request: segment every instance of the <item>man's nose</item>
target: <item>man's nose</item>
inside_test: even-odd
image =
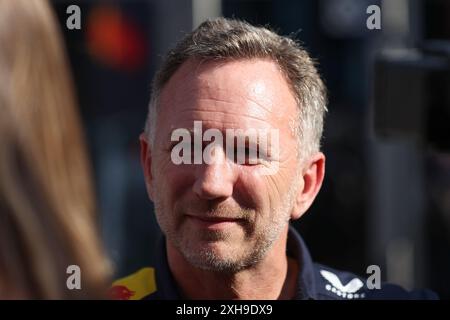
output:
[[[219,160],[218,158],[210,164],[204,163],[196,166],[195,173],[196,171],[196,180],[193,186],[193,190],[201,199],[211,200],[230,197],[233,193],[233,188],[235,180],[234,173],[233,164],[226,160],[225,154],[221,154]]]

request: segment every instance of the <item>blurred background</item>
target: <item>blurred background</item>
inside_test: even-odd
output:
[[[142,132],[149,100],[151,79],[163,56],[174,43],[208,17],[224,16],[244,19],[254,24],[267,25],[285,35],[294,35],[318,62],[330,94],[329,113],[326,120],[323,149],[327,157],[327,172],[324,185],[315,203],[305,216],[294,224],[305,238],[314,260],[341,269],[349,270],[364,276],[368,265],[375,264],[381,267],[382,279],[398,283],[408,288],[427,287],[434,290],[443,298],[450,299],[450,0],[296,0],[160,0],[94,1],[52,0],[64,34],[71,63],[94,168],[103,239],[119,278],[153,262],[152,250],[159,231],[146,192],[140,164],[138,136]],[[368,6],[376,4],[381,8],[381,29],[369,30],[366,26]],[[73,3],[81,8],[81,29],[68,30],[65,22],[70,15],[66,10]]]

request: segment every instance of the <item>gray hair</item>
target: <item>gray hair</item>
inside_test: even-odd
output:
[[[320,145],[323,129],[324,115],[327,110],[327,98],[326,89],[315,66],[315,63],[299,43],[287,37],[279,35],[264,27],[257,27],[243,21],[223,18],[216,18],[205,21],[196,29],[185,36],[173,49],[169,51],[152,82],[151,97],[145,129],[145,133],[151,145],[154,144],[155,131],[159,96],[162,89],[183,63],[192,58],[201,61],[217,61],[247,59],[269,59],[277,63],[292,91],[299,109],[298,117],[290,126],[297,135],[302,152],[299,152],[301,158],[311,155],[320,150]]]

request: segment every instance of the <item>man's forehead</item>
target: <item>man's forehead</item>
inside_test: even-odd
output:
[[[264,118],[269,117],[281,117],[286,114],[291,116],[296,110],[296,102],[287,83],[274,61],[258,59],[250,60],[226,61],[213,61],[203,62],[195,60],[189,60],[182,65],[168,82],[161,93],[160,102],[164,109],[171,109],[171,112],[194,112],[198,111],[213,112],[213,111],[234,113],[238,115],[246,115]]]

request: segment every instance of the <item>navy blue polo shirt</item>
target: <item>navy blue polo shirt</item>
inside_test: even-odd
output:
[[[306,246],[299,233],[291,225],[289,229],[287,245],[287,255],[296,260],[299,267],[299,273],[297,279],[297,288],[294,300],[349,300],[372,299],[438,299],[437,295],[433,292],[428,290],[421,290],[407,291],[399,286],[383,282],[380,289],[374,288],[370,289],[365,279],[349,272],[341,271],[313,262]],[[117,299],[173,300],[179,300],[181,296],[168,264],[164,236],[159,242],[156,254],[156,266],[144,268],[129,276],[117,281],[112,285]]]

